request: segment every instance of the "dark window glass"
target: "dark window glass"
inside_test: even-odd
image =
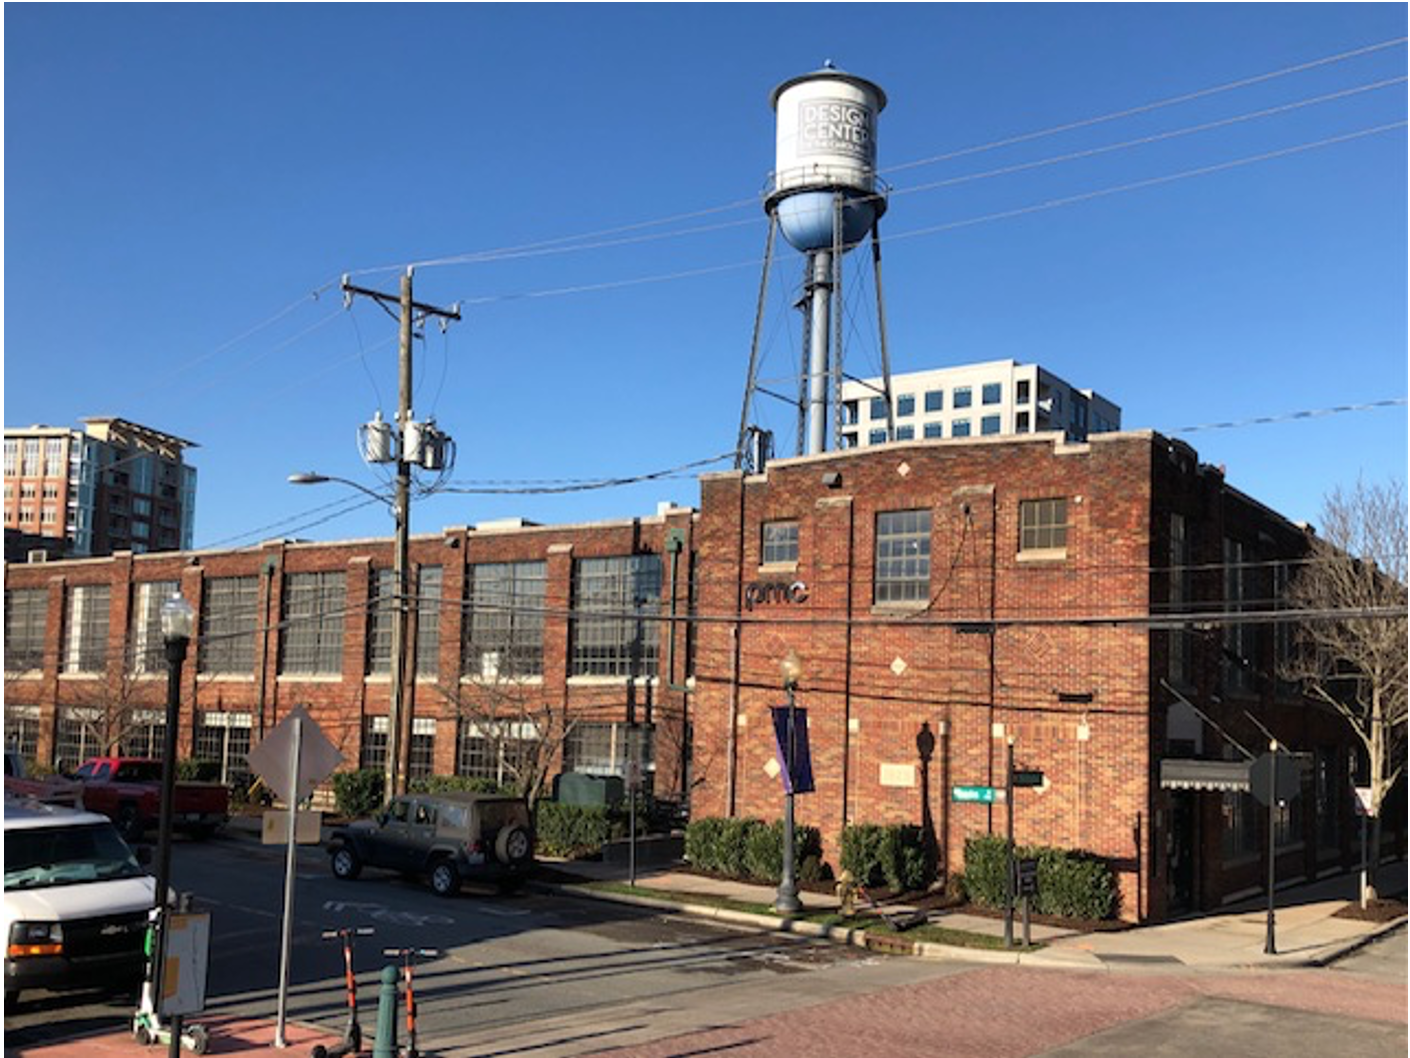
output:
[[[212,578],[205,582],[202,594],[201,624],[197,655],[199,671],[203,673],[249,675],[253,674],[257,623],[259,587],[256,576]]]
[[[910,425],[896,427],[896,440],[901,441],[914,440],[914,427]]]
[[[928,412],[940,411],[944,408],[943,390],[937,390],[933,391],[927,391],[924,395],[924,410]]]
[[[881,397],[875,397],[870,400],[869,413],[869,417],[873,420],[885,420],[887,417],[887,408],[885,399]]]
[[[913,394],[905,394],[897,397],[897,417],[906,417],[914,415],[915,411],[915,398]]]
[[[989,383],[982,386],[982,404],[989,405],[1001,403],[1002,397],[1002,383]]]
[[[969,419],[957,419],[952,422],[951,431],[951,436],[955,438],[966,437],[970,436],[971,432],[971,427]]]
[[[942,423],[937,422],[924,424],[924,438],[943,438],[943,432]]]
[[[981,418],[981,435],[995,435],[1000,433],[1001,427],[1001,417],[998,415],[988,415]]]
[[[972,392],[971,387],[958,387],[954,390],[952,406],[957,409],[970,407],[972,404]]]

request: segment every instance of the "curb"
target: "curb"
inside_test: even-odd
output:
[[[1361,937],[1325,954],[1306,960],[1305,965],[1319,968],[1328,966],[1367,947],[1386,936],[1405,926],[1410,917],[1402,916],[1375,929]]]

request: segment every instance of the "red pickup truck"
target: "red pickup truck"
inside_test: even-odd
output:
[[[113,820],[122,836],[130,842],[136,841],[159,823],[163,765],[159,760],[119,757],[94,757],[85,762],[70,778],[82,784],[82,802],[86,810],[101,813]],[[229,789],[217,783],[177,782],[174,787],[173,827],[199,839],[207,838],[229,819]]]

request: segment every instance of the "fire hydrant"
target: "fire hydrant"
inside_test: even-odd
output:
[[[852,874],[849,870],[844,870],[839,877],[835,889],[840,905],[839,911],[842,916],[849,918],[854,917],[856,912],[855,899],[858,887]]]

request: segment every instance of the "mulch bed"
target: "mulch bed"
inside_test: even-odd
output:
[[[1341,909],[1334,913],[1333,917],[1380,923],[1389,922],[1407,915],[1407,905],[1405,901],[1389,899],[1377,899],[1368,902],[1367,906],[1363,909],[1358,901],[1349,902]]]

